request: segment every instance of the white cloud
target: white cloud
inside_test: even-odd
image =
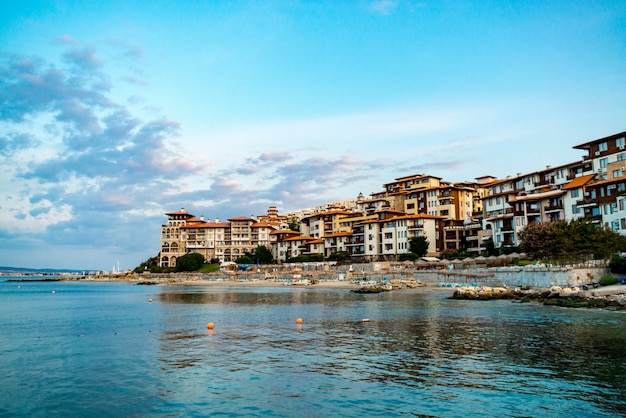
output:
[[[369,10],[375,13],[384,15],[388,15],[396,9],[398,5],[397,1],[389,0],[380,0],[372,2],[369,6]]]
[[[451,110],[417,110],[394,112],[378,112],[342,115],[310,119],[275,121],[270,123],[242,126],[220,131],[207,132],[206,136],[221,143],[236,144],[245,144],[252,149],[260,144],[266,149],[298,149],[304,142],[312,147],[324,147],[332,149],[348,145],[357,145],[363,141],[383,140],[388,141],[420,138],[433,133],[451,131],[463,125],[467,125],[484,115],[483,111],[476,109],[453,109]]]

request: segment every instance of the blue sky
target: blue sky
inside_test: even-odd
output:
[[[211,219],[263,214],[271,204],[283,212],[379,191],[383,184],[405,175],[427,173],[452,181],[472,180],[481,175],[504,177],[578,160],[583,156],[573,145],[626,130],[626,3],[622,1],[342,1],[106,1],[0,1],[0,265],[87,269],[132,268],[158,253],[160,226],[167,219],[162,213],[182,208]]]

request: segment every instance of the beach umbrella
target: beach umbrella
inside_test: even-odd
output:
[[[493,266],[497,265],[499,260],[497,256],[491,255],[493,256],[489,256],[486,260],[486,264],[489,266]]]

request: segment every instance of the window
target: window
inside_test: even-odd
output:
[[[575,214],[579,214],[580,212],[580,208],[575,204],[573,205],[572,206],[572,213]]]
[[[580,188],[576,188],[571,190],[571,196],[572,198],[576,198],[579,197],[580,193]]]
[[[603,169],[605,169],[608,163],[608,158],[603,158],[601,159],[600,160],[600,167]]]
[[[626,160],[626,153],[619,153],[617,156],[617,161],[621,161]]]
[[[615,141],[615,143],[618,148],[620,147],[624,147],[625,143],[625,138],[623,137],[621,138],[617,138]]]
[[[607,142],[603,142],[599,144],[599,148],[598,148],[600,152],[607,151],[608,149],[608,147]]]

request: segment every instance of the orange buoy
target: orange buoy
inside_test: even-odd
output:
[[[207,327],[210,331],[211,330],[214,328],[214,324],[211,322],[210,321],[207,325]]]
[[[302,318],[297,318],[296,321],[297,324],[302,324]]]

